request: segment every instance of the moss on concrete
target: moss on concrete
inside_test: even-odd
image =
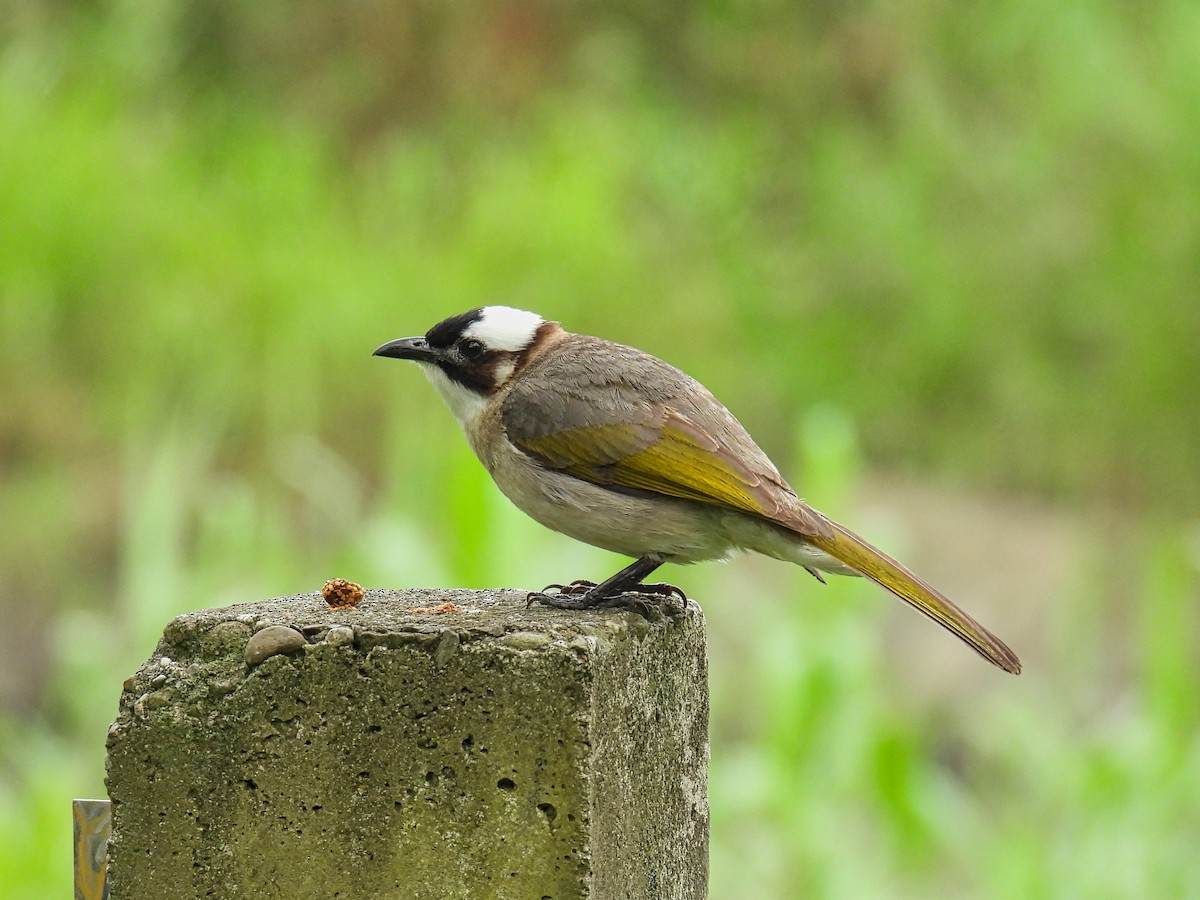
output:
[[[154,656],[128,681],[108,741],[108,785],[115,815],[108,866],[114,900],[148,897],[429,898],[703,898],[707,863],[707,700],[703,619],[694,603],[685,615],[648,622],[626,611],[570,612],[524,607],[522,592],[372,591],[356,609],[332,611],[316,593],[187,614],[169,623]],[[416,612],[448,601],[459,609],[443,614]]]

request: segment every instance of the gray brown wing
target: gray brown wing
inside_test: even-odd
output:
[[[614,490],[646,491],[729,507],[764,517],[802,534],[826,534],[829,525],[800,501],[777,470],[732,414],[698,382],[661,360],[633,348],[581,336],[569,336],[553,352],[530,362],[503,403],[502,421],[512,443],[548,467]]]

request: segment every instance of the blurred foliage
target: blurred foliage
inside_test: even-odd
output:
[[[119,685],[175,611],[313,588],[334,573],[372,584],[536,584],[576,570],[601,573],[608,560],[527,526],[488,485],[429,390],[369,350],[475,304],[507,302],[652,351],[697,375],[740,415],[776,459],[801,451],[794,481],[831,510],[853,493],[857,433],[870,464],[1068,503],[1105,521],[1074,595],[1057,598],[1042,670],[974,699],[909,710],[863,617],[870,590],[840,582],[801,606],[783,584],[709,567],[685,575],[695,595],[774,593],[781,601],[736,611],[714,603],[714,896],[1180,896],[1200,890],[1189,850],[1198,838],[1196,548],[1181,525],[1200,502],[1200,154],[1200,7],[1188,2],[772,3],[434,4],[15,0],[0,19],[0,586],[8,628],[0,754],[0,881],[14,898],[67,893],[68,795],[100,790],[98,752]]]

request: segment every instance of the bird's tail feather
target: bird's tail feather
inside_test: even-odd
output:
[[[805,540],[852,569],[882,586],[959,637],[988,661],[1010,673],[1019,674],[1021,670],[1020,659],[1008,646],[946,597],[919,578],[902,564],[877,549],[847,529],[831,521],[830,534],[806,535]]]

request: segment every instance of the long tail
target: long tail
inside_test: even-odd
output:
[[[834,522],[827,520],[832,527],[830,535],[805,535],[805,540],[896,595],[956,635],[988,661],[1010,673],[1019,674],[1021,670],[1020,659],[1006,644],[939,592],[923,581],[899,562],[875,548],[853,533]]]

